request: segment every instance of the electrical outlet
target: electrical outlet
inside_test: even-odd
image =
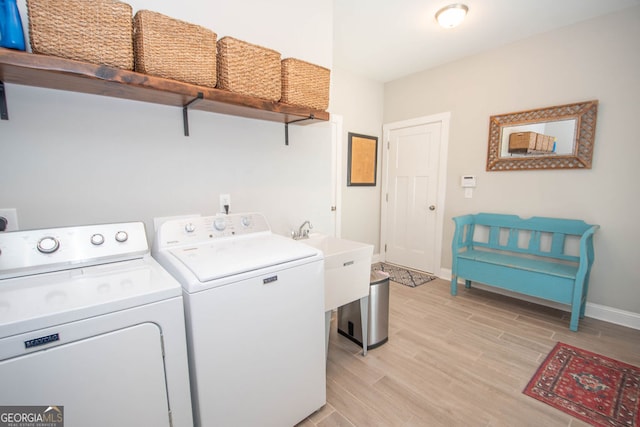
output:
[[[12,208],[10,209],[0,209],[0,218],[3,218],[5,220],[0,220],[0,231],[16,231],[20,228],[18,227],[17,210]],[[4,225],[6,220],[6,225],[4,230],[1,230],[3,223]]]
[[[230,212],[230,194],[220,194],[219,198],[220,204],[220,212],[223,213],[228,213],[229,210]],[[227,208],[225,210],[225,206],[226,204]]]

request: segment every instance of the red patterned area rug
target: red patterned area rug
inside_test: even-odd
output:
[[[528,384],[523,393],[595,426],[611,426],[640,427],[640,368],[600,355],[562,343],[557,343]]]

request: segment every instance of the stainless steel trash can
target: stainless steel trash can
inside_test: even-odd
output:
[[[368,323],[368,338],[367,349],[372,349],[378,347],[388,341],[389,305],[389,274],[379,271],[373,271],[370,276],[369,308]],[[360,308],[360,301],[357,300],[338,308],[338,332],[361,346],[362,346],[362,336]]]

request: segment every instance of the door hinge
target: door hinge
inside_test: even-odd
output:
[[[385,244],[384,247],[384,251],[387,252],[387,244]]]
[[[390,147],[390,143],[391,142],[387,141],[387,148],[389,151]]]
[[[387,202],[389,201],[388,193],[386,193],[385,196],[386,203]]]

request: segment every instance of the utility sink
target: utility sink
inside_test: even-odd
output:
[[[373,245],[353,241],[315,233],[311,233],[308,238],[299,240],[301,242],[321,250],[324,254],[325,272],[325,311],[329,311],[369,295],[370,273],[373,250]]]
[[[322,251],[324,255],[325,293],[325,351],[328,356],[328,348],[331,314],[332,310],[360,299],[363,349],[363,355],[367,354],[368,306],[371,264],[373,252],[373,245],[353,241],[316,233],[312,233],[306,238],[299,241]]]

